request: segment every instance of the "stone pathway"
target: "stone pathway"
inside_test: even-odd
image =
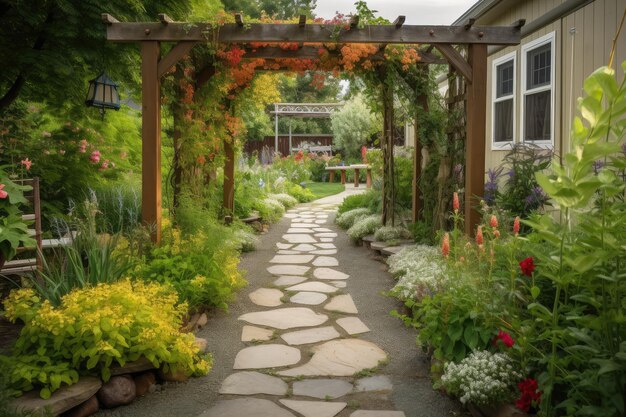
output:
[[[275,277],[264,286],[247,294],[257,310],[240,315],[242,344],[233,364],[233,372],[223,381],[219,390],[221,398],[199,417],[280,417],[284,416],[327,417],[367,417],[405,417],[405,412],[388,409],[362,409],[360,400],[369,393],[389,393],[393,388],[390,378],[384,375],[384,366],[388,360],[388,354],[373,342],[357,338],[359,334],[371,331],[360,318],[357,305],[350,294],[351,286],[358,285],[358,279],[343,272],[336,256],[338,250],[334,243],[338,234],[326,225],[337,207],[333,204],[312,204],[289,210],[286,215],[292,224],[275,247],[275,254],[265,269]],[[389,407],[390,401],[382,401],[380,405]]]

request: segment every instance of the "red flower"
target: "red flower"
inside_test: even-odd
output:
[[[482,246],[484,242],[484,239],[482,230],[482,226],[478,225],[475,239],[476,243],[478,246]]]
[[[5,186],[5,184],[0,184],[0,199],[6,199],[8,197],[8,193],[7,192],[3,190]]]
[[[538,406],[541,401],[541,393],[538,389],[537,381],[531,378],[528,378],[518,383],[518,387],[520,391],[520,396],[515,402],[516,407],[525,412],[529,412],[532,405]]]
[[[455,213],[458,213],[460,206],[459,197],[457,192],[454,192],[453,195],[453,209]]]
[[[520,220],[519,216],[517,216],[514,221],[513,228],[513,232],[516,237],[519,233],[520,229]]]
[[[528,257],[519,263],[521,270],[523,274],[529,277],[531,277],[533,272],[535,268],[534,260],[532,257]]]
[[[511,348],[515,343],[515,342],[509,334],[501,330],[499,330],[498,334],[495,338],[493,342],[494,347],[498,343],[496,342],[501,341],[507,348]]]
[[[28,159],[30,158],[25,158],[25,159],[21,161],[21,163],[25,168],[28,172],[30,170],[32,163],[33,162]]]
[[[444,257],[448,257],[448,256],[450,252],[450,247],[449,234],[447,233],[445,233],[444,237],[443,237],[441,250]]]
[[[498,221],[496,216],[494,215],[492,215],[490,219],[490,226],[493,228],[497,228],[498,226]]]

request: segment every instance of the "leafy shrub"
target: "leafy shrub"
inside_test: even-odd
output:
[[[188,374],[206,375],[211,365],[211,359],[201,357],[192,334],[184,334],[179,331],[187,305],[177,303],[177,295],[170,287],[153,283],[125,280],[112,284],[100,284],[94,287],[74,290],[63,298],[59,306],[55,307],[47,300],[43,301],[30,289],[13,290],[4,303],[7,317],[12,321],[21,320],[26,323],[9,357],[2,357],[2,361],[10,366],[9,381],[12,388],[18,392],[39,389],[41,398],[47,398],[61,386],[76,383],[80,374],[99,374],[106,382],[110,377],[110,368],[145,357],[156,367],[163,365],[168,369],[180,370]]]
[[[112,185],[108,184],[92,191],[97,202],[99,214],[97,218],[98,227],[98,231],[110,233],[128,233],[141,225],[141,192],[140,187],[136,184],[120,184]]]
[[[368,208],[372,209],[376,206],[376,202],[381,198],[378,192],[371,190],[365,193],[356,194],[346,197],[343,201],[338,208],[338,214],[341,214],[347,211],[357,208]]]
[[[348,229],[358,220],[371,214],[370,210],[366,208],[356,208],[351,210],[347,211],[336,217],[335,221],[340,227],[344,229]]]
[[[274,199],[280,202],[284,207],[286,209],[290,208],[298,204],[298,200],[290,195],[288,194],[281,193],[279,194],[273,194],[269,195],[269,198]]]
[[[445,364],[445,372],[441,378],[442,385],[449,394],[457,396],[463,404],[470,403],[477,405],[490,405],[504,403],[513,399],[517,390],[516,384],[523,378],[516,370],[512,360],[504,353],[493,353],[486,351],[475,351],[457,364],[450,362]]]
[[[406,228],[402,226],[384,226],[376,230],[374,236],[377,241],[388,242],[403,240],[412,238],[411,232]]]
[[[287,193],[298,200],[298,202],[302,203],[309,202],[315,199],[315,195],[308,188],[304,188],[298,184],[291,184],[287,189]]]
[[[275,199],[270,198],[266,198],[261,200],[256,201],[254,206],[258,211],[263,219],[271,223],[278,221],[283,215],[285,211],[283,204],[279,201]]]
[[[376,214],[359,219],[349,228],[347,232],[350,237],[353,241],[357,241],[368,235],[373,234],[376,229],[382,226],[380,215]]]
[[[234,234],[234,238],[238,243],[237,248],[242,252],[251,252],[255,250],[258,239],[250,227],[244,227],[247,225],[241,225],[241,228],[235,229]]]
[[[444,286],[446,282],[445,271],[445,267],[438,249],[430,246],[419,245],[404,248],[398,253],[390,256],[387,260],[389,267],[389,272],[398,278],[398,282],[391,291],[391,294],[403,301],[408,300],[418,300],[427,294],[432,294]]]
[[[246,282],[237,268],[239,261],[239,255],[236,249],[237,242],[232,237],[232,231],[224,226],[207,224],[206,228],[193,235],[182,236],[178,230],[172,229],[164,235],[161,245],[153,249],[144,263],[134,273],[136,277],[172,285],[179,295],[180,301],[187,302],[191,311],[214,307],[227,309],[227,304],[233,296],[234,292],[244,286]]]

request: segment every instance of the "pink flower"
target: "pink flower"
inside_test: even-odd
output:
[[[6,199],[8,197],[8,193],[7,192],[3,190],[5,186],[5,184],[0,184],[0,199]]]
[[[441,250],[444,257],[448,257],[448,256],[450,252],[450,247],[449,234],[447,233],[445,233],[442,241],[442,245]]]
[[[516,237],[519,233],[520,229],[520,220],[519,216],[516,216],[514,221],[513,228],[513,232]]]
[[[490,222],[490,226],[493,228],[497,228],[498,226],[498,221],[496,216],[495,215],[491,215]]]
[[[107,159],[102,163],[101,168],[101,169],[105,169],[109,168],[110,161]]]
[[[454,192],[453,195],[453,209],[455,213],[458,213],[460,208],[460,206],[459,197],[457,192]]]
[[[101,155],[99,151],[97,150],[96,150],[92,152],[90,157],[90,161],[95,164],[99,163]]]
[[[476,244],[480,246],[483,245],[484,241],[484,239],[481,225],[480,224],[477,228],[476,236],[475,238]]]
[[[66,152],[66,150],[62,149],[60,149],[59,152],[60,155],[64,155]]]
[[[28,172],[30,170],[32,163],[33,162],[28,159],[30,158],[26,158],[22,160],[21,163],[25,168]]]

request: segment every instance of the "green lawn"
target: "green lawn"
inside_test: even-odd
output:
[[[317,199],[340,193],[344,191],[344,186],[340,183],[316,182],[309,182],[306,184],[306,188],[312,191],[316,198]]]

